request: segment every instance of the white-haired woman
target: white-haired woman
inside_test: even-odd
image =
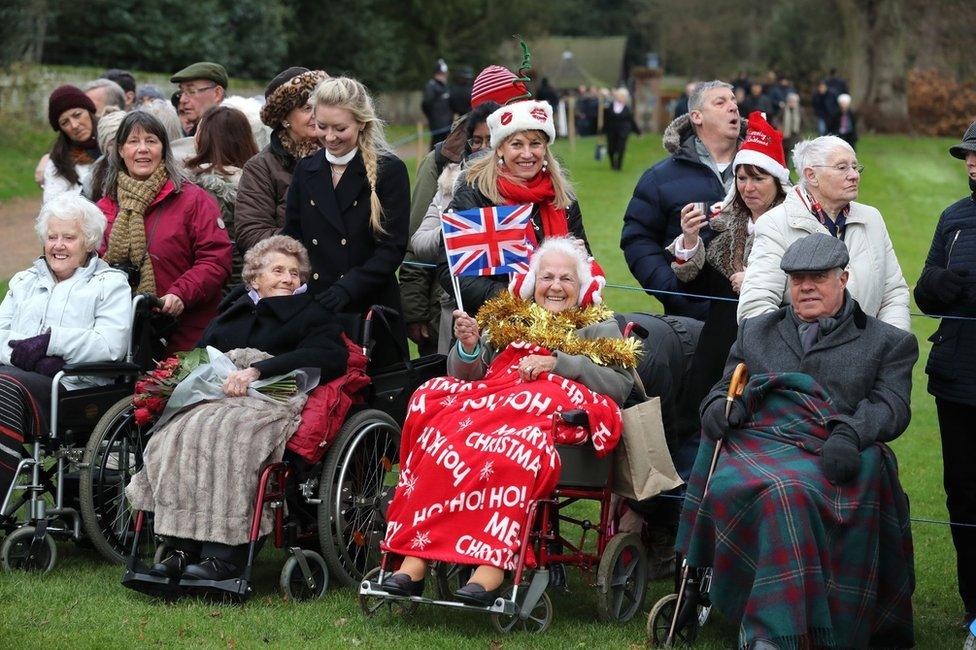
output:
[[[222,387],[225,399],[207,401],[182,411],[157,427],[145,452],[145,469],[135,476],[126,491],[133,507],[154,512],[155,533],[169,537],[173,551],[149,570],[153,575],[175,579],[221,580],[240,575],[244,567],[258,473],[263,464],[281,460],[288,437],[296,431],[305,397],[298,394],[283,404],[248,395],[249,386],[258,379],[286,374],[302,368],[317,368],[323,385],[345,372],[348,355],[337,319],[305,291],[311,267],[305,246],[290,237],[278,235],[258,242],[244,255],[243,281],[223,302],[221,312],[205,331],[200,343],[230,354],[239,368],[229,374]],[[198,494],[198,485],[214,485],[203,500]],[[261,529],[263,535],[270,529],[270,517],[265,517]],[[141,591],[144,585],[136,582],[127,586]]]
[[[604,112],[604,130],[607,140],[607,151],[611,168],[618,171],[621,169],[627,141],[631,133],[640,135],[641,131],[634,118],[633,112],[630,106],[631,97],[627,88],[622,86],[613,90],[612,100]]]
[[[588,246],[581,213],[571,185],[550,148],[555,136],[552,108],[546,101],[520,101],[503,106],[487,117],[490,134],[490,154],[472,161],[456,183],[456,191],[447,209],[457,212],[471,209],[505,205],[531,204],[534,210],[525,234],[530,245],[537,246],[549,237],[572,235]],[[459,278],[463,307],[474,314],[486,300],[504,291],[507,285],[507,276]],[[453,295],[446,260],[440,268],[441,284],[449,294]]]
[[[832,116],[832,121],[829,128],[829,132],[836,135],[848,143],[855,150],[858,139],[857,126],[857,117],[851,106],[853,101],[849,94],[844,93],[837,97],[837,110],[836,114]]]
[[[126,274],[112,268],[95,254],[106,226],[105,217],[95,205],[79,195],[64,193],[44,203],[36,222],[36,233],[43,247],[43,254],[29,268],[14,275],[0,307],[0,494],[5,494],[24,443],[47,431],[45,423],[50,405],[51,379],[65,364],[119,360],[126,354],[132,307]],[[79,376],[65,379],[62,385],[68,388],[83,388],[107,381]]]
[[[319,138],[323,149],[297,163],[288,193],[285,224],[282,233],[298,239],[308,248],[312,267],[309,289],[329,311],[362,313],[375,303],[400,310],[399,291],[396,272],[405,255],[409,223],[409,179],[405,165],[392,151],[386,141],[382,122],[378,117],[368,91],[359,81],[344,77],[328,78],[318,85],[312,97]],[[377,363],[398,360],[388,340],[377,341],[376,357]],[[394,336],[405,346],[406,338],[404,326],[399,321]]]
[[[458,342],[447,359],[450,376],[434,380],[414,393],[402,436],[400,481],[389,508],[385,549],[404,558],[399,570],[384,581],[383,587],[393,594],[418,595],[422,592],[427,562],[433,560],[478,566],[468,583],[454,594],[460,601],[487,607],[497,595],[506,570],[512,569],[519,551],[519,534],[529,503],[551,492],[558,477],[559,460],[554,443],[583,443],[586,434],[552,429],[552,415],[562,409],[582,409],[607,429],[607,437],[595,432],[592,441],[599,452],[609,453],[619,431],[619,409],[633,387],[634,351],[623,338],[610,310],[588,304],[593,281],[585,252],[578,241],[559,236],[545,240],[532,257],[529,274],[507,294],[489,300],[475,319],[458,310],[454,331]],[[472,495],[459,506],[448,505],[459,495]],[[508,492],[511,498],[493,500],[490,495]]]
[[[799,177],[799,185],[789,192],[783,203],[769,211],[756,223],[755,236],[740,294],[737,315],[738,321],[777,309],[789,301],[786,274],[779,268],[782,256],[791,243],[811,233],[822,232],[840,238],[847,246],[850,258],[848,269],[850,276],[847,289],[864,313],[907,331],[911,331],[908,288],[883,219],[877,208],[856,202],[862,169],[850,144],[835,136],[823,136],[797,144],[793,152],[794,165]]]

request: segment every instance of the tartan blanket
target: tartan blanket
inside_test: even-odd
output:
[[[532,344],[513,342],[493,360],[483,380],[464,381],[449,377],[434,378],[419,387],[412,397],[401,437],[401,465],[398,485],[387,512],[387,531],[382,548],[398,555],[462,564],[489,565],[508,570],[516,568],[522,532],[531,502],[548,496],[556,485],[561,466],[554,444],[581,444],[590,439],[599,457],[609,454],[619,441],[622,426],[619,408],[612,400],[575,381],[548,373],[526,383],[520,379],[516,368],[525,355],[547,352]],[[590,430],[561,423],[553,428],[553,414],[571,408],[588,412]],[[529,548],[525,559],[531,567],[534,559]]]
[[[740,622],[740,644],[744,647],[756,639],[767,639],[781,648],[825,647],[913,647],[914,640],[911,598],[915,582],[907,498],[898,481],[896,459],[887,445],[877,443],[862,451],[858,477],[846,485],[834,486],[824,478],[819,453],[828,432],[826,424],[837,412],[825,392],[810,376],[800,373],[764,374],[752,378],[744,394],[750,421],[726,437],[706,498],[701,498],[715,443],[703,437],[685,498],[676,546],[693,567],[713,567],[710,593],[713,606],[731,620]]]

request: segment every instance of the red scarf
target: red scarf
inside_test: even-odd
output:
[[[569,234],[566,210],[555,206],[553,202],[555,198],[555,192],[549,172],[543,170],[532,179],[523,184],[515,182],[503,175],[499,175],[497,183],[498,191],[508,204],[515,205],[530,203],[537,205],[541,216],[542,230],[544,237],[550,237],[561,236]],[[527,238],[534,247],[538,247],[538,243],[531,221],[527,227]]]

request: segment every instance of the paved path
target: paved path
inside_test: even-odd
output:
[[[0,202],[0,280],[7,280],[15,273],[28,267],[32,261],[43,251],[34,231],[34,221],[40,207],[40,196],[36,197],[23,198]]]

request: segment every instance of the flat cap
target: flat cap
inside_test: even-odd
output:
[[[814,272],[823,271],[838,268],[845,269],[849,261],[849,254],[846,246],[842,240],[825,233],[813,233],[796,241],[788,247],[781,260],[780,267],[785,273]]]
[[[228,76],[225,68],[221,64],[210,62],[198,62],[190,65],[174,74],[169,80],[173,83],[180,83],[197,79],[204,79],[209,80],[226,89],[228,86]]]

